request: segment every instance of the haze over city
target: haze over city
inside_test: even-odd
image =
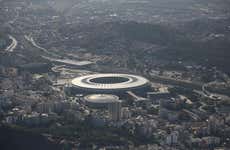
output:
[[[230,54],[230,0],[224,0],[105,0],[0,0],[0,141],[0,150],[121,150],[228,150],[230,146]]]

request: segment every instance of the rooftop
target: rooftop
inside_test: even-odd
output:
[[[119,97],[115,95],[107,94],[91,94],[93,95],[88,95],[84,97],[85,100],[90,102],[99,103],[109,103],[119,101]]]
[[[90,75],[78,77],[72,80],[72,84],[77,87],[89,89],[103,89],[107,90],[118,89],[126,89],[139,87],[144,86],[150,82],[145,78],[140,76],[139,76],[128,74],[92,74],[94,75]]]

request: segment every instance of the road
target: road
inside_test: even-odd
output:
[[[208,97],[213,100],[222,100],[220,99],[225,100],[230,100],[230,97],[226,95],[222,94],[214,93],[207,90],[207,87],[214,83],[216,83],[216,81],[212,81],[214,82],[210,82],[206,84],[205,83],[202,87],[202,90],[204,94],[204,96]]]
[[[146,78],[147,77],[151,81],[160,83],[167,84],[175,85],[194,89],[198,91],[201,91],[202,95],[202,96],[207,97],[213,100],[230,100],[230,97],[226,95],[215,93],[208,91],[207,88],[210,84],[217,82],[215,81],[207,83],[195,82],[184,80],[175,79],[166,77],[164,77],[157,75],[153,75],[147,74]]]
[[[194,89],[198,90],[202,90],[203,83],[195,82],[188,81],[186,80],[182,80],[170,78],[157,75],[149,75],[145,76],[149,79],[151,80],[149,81],[157,82],[165,84],[168,84],[180,86]]]
[[[60,56],[54,53],[50,52],[46,49],[40,46],[34,41],[33,37],[25,35],[24,38],[28,41],[35,47],[41,50],[47,54],[49,56],[54,57],[58,57],[59,59]]]
[[[18,42],[13,36],[9,35],[9,37],[12,41],[10,45],[4,50],[8,52],[13,52],[16,47],[17,47],[18,43]]]

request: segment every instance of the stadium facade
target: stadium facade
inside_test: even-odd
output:
[[[150,81],[145,78],[140,76],[129,74],[114,74],[111,73],[107,74],[95,74],[78,77],[72,80],[71,83],[72,92],[76,93],[89,94],[117,94],[119,95],[123,94],[128,91],[133,91],[142,94],[147,92],[151,90],[150,85]]]

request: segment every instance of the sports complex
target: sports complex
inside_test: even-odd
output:
[[[107,93],[112,94],[117,93],[121,94],[126,92],[129,91],[135,91],[143,93],[144,92],[148,91],[150,88],[150,81],[145,78],[137,75],[127,74],[117,74],[107,73],[105,74],[94,74],[83,76],[82,76],[75,78],[71,81],[71,85],[74,90],[78,93]]]

